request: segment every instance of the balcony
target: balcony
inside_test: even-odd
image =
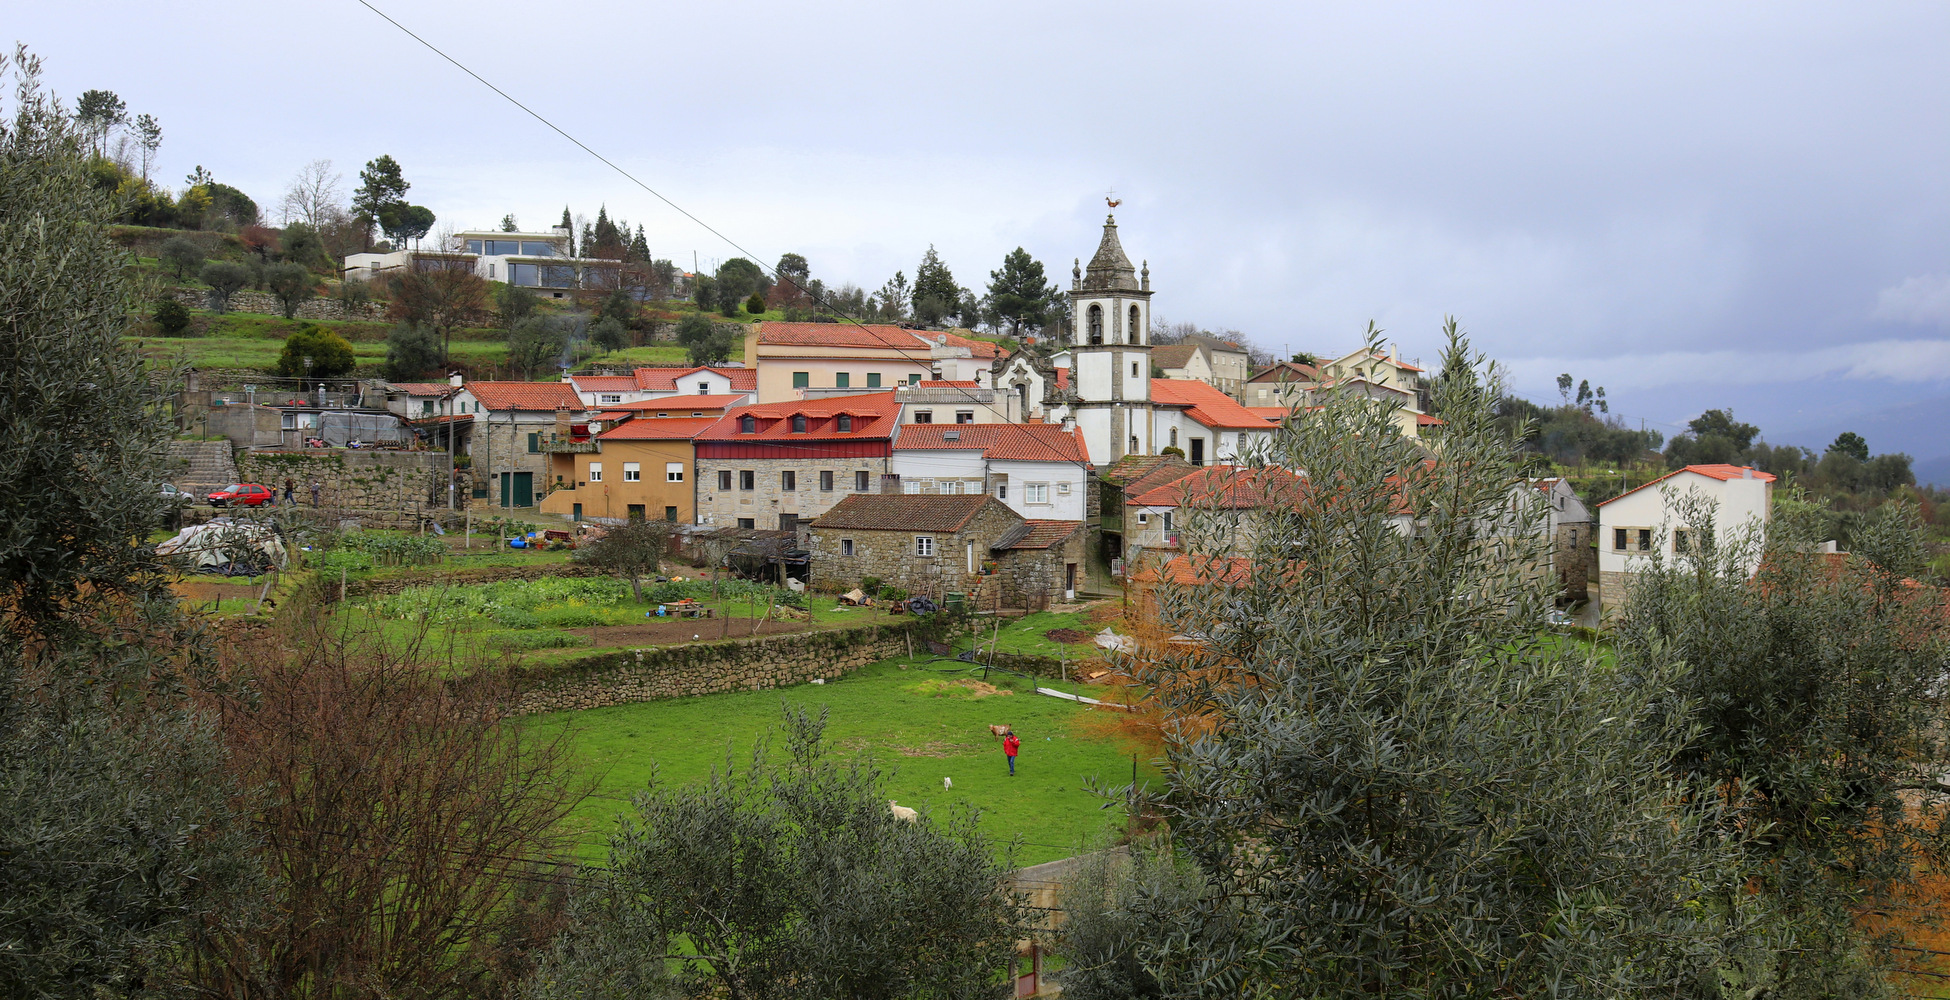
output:
[[[565,454],[600,453],[599,443],[592,438],[577,439],[573,437],[566,437],[553,434],[543,435],[539,443],[540,452],[551,454]]]

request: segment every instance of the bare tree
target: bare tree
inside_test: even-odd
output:
[[[323,228],[333,210],[338,209],[344,197],[341,185],[342,175],[334,171],[331,159],[322,158],[311,161],[303,167],[287,189],[280,204],[281,213],[285,222],[301,221],[316,228]]]
[[[145,113],[136,117],[134,124],[136,139],[142,152],[140,157],[143,181],[147,182],[149,172],[161,143],[163,133],[157,120],[154,116]]]

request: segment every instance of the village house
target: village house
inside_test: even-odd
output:
[[[1153,365],[1160,370],[1165,378],[1197,380],[1210,385],[1236,400],[1243,399],[1243,390],[1249,376],[1250,359],[1246,350],[1234,343],[1203,335],[1194,335],[1177,344],[1155,347],[1152,352]]]
[[[1231,397],[1205,382],[1182,379],[1154,379],[1151,384],[1153,439],[1163,448],[1178,447],[1193,466],[1204,466],[1208,461],[1235,462],[1270,440],[1273,430],[1266,419],[1247,410]]]
[[[1090,471],[1088,454],[1076,429],[1050,424],[990,424],[958,425],[936,424],[904,424],[894,446],[892,467],[904,493],[928,495],[992,495],[1025,518],[1082,522],[1085,516]]]
[[[1074,595],[1083,572],[1085,525],[1078,521],[1026,520],[990,495],[851,495],[812,522],[807,531],[813,582],[852,587],[867,578],[939,601],[951,593],[963,595],[975,607],[1010,606],[1045,607],[1051,600]]]
[[[635,417],[592,436],[594,450],[560,450],[551,454],[550,490],[540,511],[577,520],[612,521],[658,519],[679,523],[692,523],[695,518],[696,475],[693,439],[718,421],[716,416],[700,418]]]
[[[1022,423],[1033,421],[1059,423],[1068,416],[1075,397],[1071,389],[1067,354],[1047,357],[1025,348],[996,362],[994,384],[998,392],[1006,393],[1009,422]]]
[[[1713,506],[1714,544],[1725,547],[1750,529],[1764,529],[1770,518],[1774,475],[1751,468],[1724,464],[1688,465],[1598,505],[1598,601],[1603,614],[1621,610],[1628,602],[1631,579],[1656,558],[1669,563],[1686,563],[1695,543],[1675,503],[1690,495],[1698,497]],[[1751,575],[1758,567],[1759,553],[1755,551],[1746,570]]]
[[[749,367],[638,368],[628,375],[565,375],[563,381],[570,383],[589,408],[604,408],[683,396],[720,397],[737,397],[723,406],[755,402],[758,373]]]
[[[989,386],[991,364],[1003,354],[996,344],[947,332],[911,330],[889,324],[766,322],[753,324],[746,335],[744,360],[757,372],[757,402],[765,404],[804,398],[809,390],[891,390],[897,385],[936,381],[973,381],[983,387]]]
[[[475,496],[487,498],[492,506],[513,509],[533,507],[547,495],[552,448],[595,450],[587,442],[587,410],[570,385],[558,382],[477,381],[462,384],[452,398],[459,412],[472,420],[467,446],[474,472]]]
[[[1561,586],[1561,596],[1567,600],[1582,601],[1587,599],[1593,549],[1593,527],[1588,509],[1569,482],[1561,477],[1531,479],[1531,484],[1544,494],[1548,508],[1548,529],[1552,542],[1552,561]]]
[[[1128,566],[1141,560],[1145,552],[1171,553],[1193,549],[1209,555],[1243,555],[1251,552],[1264,528],[1262,514],[1273,507],[1290,511],[1299,501],[1303,480],[1292,472],[1274,467],[1252,468],[1224,465],[1202,469],[1137,493],[1127,494],[1124,536]]]
[[[1313,365],[1287,361],[1274,363],[1259,370],[1248,379],[1242,399],[1246,406],[1256,408],[1263,407],[1289,410],[1308,405],[1312,389],[1322,381],[1321,371]]]
[[[555,227],[545,232],[466,231],[455,233],[445,247],[356,253],[344,258],[342,273],[349,280],[379,281],[404,271],[462,270],[490,281],[536,289],[543,295],[562,299],[575,289],[618,288],[623,264],[616,260],[571,257],[567,253],[569,230]]]
[[[822,514],[850,494],[881,493],[883,478],[891,476],[892,445],[898,425],[898,408],[892,392],[884,392],[735,407],[694,439],[698,481],[697,523],[738,528],[791,529]]]
[[[1146,527],[1126,518],[1128,498],[1183,478],[1197,470],[1182,458],[1174,455],[1127,456],[1100,471],[1096,485],[1098,496],[1096,509],[1089,511],[1099,535],[1099,549],[1092,555],[1097,565],[1112,578],[1123,577],[1127,532]]]

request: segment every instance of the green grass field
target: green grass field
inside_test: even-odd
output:
[[[998,843],[1021,837],[1014,863],[1025,865],[1071,856],[1081,847],[1122,830],[1123,809],[1084,789],[1089,777],[1111,786],[1130,782],[1135,754],[1141,779],[1157,780],[1147,751],[1117,736],[1091,716],[1107,711],[1032,693],[1033,684],[1090,694],[1092,688],[990,674],[991,683],[1013,693],[975,698],[933,691],[941,681],[981,677],[981,671],[892,659],[826,684],[653,702],[536,717],[531,724],[547,734],[568,726],[585,767],[600,778],[599,790],[570,819],[580,833],[583,859],[599,863],[606,855],[606,836],[655,771],[660,782],[682,783],[700,778],[729,760],[744,767],[756,741],[779,725],[782,703],[829,709],[828,740],[847,753],[868,753],[887,771],[886,796],[915,809],[941,811],[960,803],[979,809],[982,829]],[[1024,739],[1016,778],[1009,777],[1001,748],[986,727],[1007,723]]]

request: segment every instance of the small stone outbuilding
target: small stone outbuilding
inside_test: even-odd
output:
[[[1084,564],[1088,551],[1088,535],[1084,521],[1028,520],[993,543],[992,550],[996,558],[1002,601],[1007,605],[1039,610],[1046,609],[1050,603],[1073,599],[1085,578]]]
[[[976,607],[1044,605],[1061,595],[1066,571],[1080,581],[1086,534],[1082,522],[1027,521],[991,495],[872,494],[848,496],[811,523],[806,535],[813,583],[851,588],[869,576],[914,595],[942,600],[948,592],[966,594]]]

